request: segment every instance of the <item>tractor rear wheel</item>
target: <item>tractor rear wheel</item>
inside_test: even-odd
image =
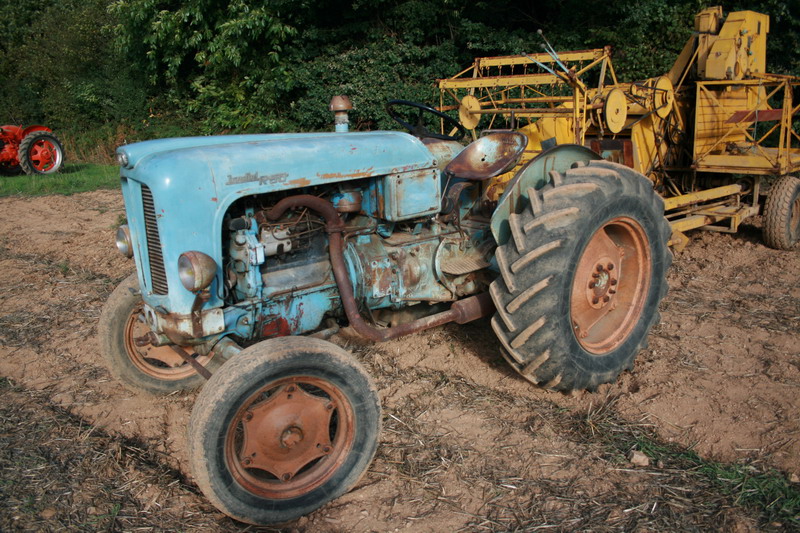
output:
[[[18,157],[21,169],[28,175],[37,174],[49,174],[57,172],[63,163],[64,159],[64,150],[62,145],[57,136],[51,132],[43,131],[34,131],[26,136],[20,143]]]
[[[202,389],[193,408],[188,429],[190,464],[197,483],[205,495],[219,510],[240,521],[260,525],[285,522],[309,513],[349,490],[366,471],[376,451],[381,423],[380,404],[374,384],[364,369],[350,354],[329,342],[306,337],[281,337],[264,341],[243,350],[222,367]]]
[[[781,250],[788,250],[794,247],[800,238],[800,179],[794,176],[785,175],[781,177],[772,185],[765,204],[763,238],[767,245],[773,248]]]
[[[539,386],[553,390],[596,389],[600,384],[614,381],[623,370],[632,368],[634,356],[645,346],[648,333],[659,317],[658,306],[667,291],[666,274],[672,256],[666,245],[671,231],[663,215],[663,201],[654,191],[650,181],[629,168],[605,161],[576,165],[565,173],[550,172],[551,182],[538,191],[529,190],[530,204],[509,218],[512,238],[497,249],[497,261],[502,275],[491,284],[491,294],[497,309],[492,325],[502,344],[504,356],[519,373]]]

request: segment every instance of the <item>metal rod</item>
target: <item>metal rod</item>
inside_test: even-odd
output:
[[[185,361],[195,369],[195,371],[207,380],[211,378],[212,375],[209,370],[199,363],[193,356],[194,354],[190,354],[181,347],[177,345],[172,344],[168,346],[174,351]]]

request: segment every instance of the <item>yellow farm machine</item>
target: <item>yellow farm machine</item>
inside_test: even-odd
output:
[[[697,228],[734,233],[744,218],[764,212],[764,239],[770,247],[789,250],[800,238],[800,180],[792,175],[800,166],[800,137],[792,124],[800,106],[796,101],[800,78],[766,72],[766,41],[769,30],[769,16],[750,11],[732,12],[724,19],[721,7],[712,7],[696,15],[694,32],[666,75],[627,84],[617,80],[609,48],[557,53],[546,40],[541,53],[477,58],[471,67],[448,79],[439,80],[441,111],[458,111],[460,121],[476,139],[479,130],[514,129],[528,136],[528,146],[516,169],[493,179],[484,192],[486,200],[497,201],[520,168],[553,146],[571,143],[587,146],[606,159],[629,166],[648,177],[663,199],[672,231],[670,245],[679,251],[689,241],[684,232]]]

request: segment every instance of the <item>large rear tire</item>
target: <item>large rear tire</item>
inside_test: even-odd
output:
[[[658,320],[658,305],[667,292],[666,271],[671,263],[671,254],[666,245],[671,231],[663,215],[663,200],[654,192],[651,182],[630,168],[604,161],[578,165],[564,173],[551,172],[551,182],[538,191],[529,190],[530,204],[509,218],[512,238],[497,249],[497,259],[502,275],[491,284],[491,294],[497,309],[492,325],[502,344],[504,356],[518,372],[537,385],[553,390],[594,389],[600,384],[614,381],[623,370],[632,368],[634,357],[644,347],[649,330]]]
[[[366,471],[376,452],[381,422],[380,405],[374,385],[362,366],[342,349],[326,341],[304,337],[282,337],[261,342],[242,351],[213,376],[199,394],[189,422],[189,450],[191,469],[199,486],[208,499],[222,512],[242,522],[263,525],[285,522],[312,512],[352,488]]]
[[[790,250],[795,246],[800,238],[800,179],[794,176],[785,175],[779,178],[772,186],[767,197],[765,206],[763,236],[765,242],[769,247],[781,250]]]
[[[58,137],[53,132],[35,131],[30,133],[20,142],[18,156],[20,167],[27,175],[38,174],[50,174],[58,172],[64,161],[64,149]]]

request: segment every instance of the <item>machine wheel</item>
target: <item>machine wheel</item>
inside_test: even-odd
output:
[[[34,131],[26,136],[20,143],[18,157],[21,169],[27,174],[49,174],[57,172],[60,168],[64,160],[64,152],[63,147],[56,135],[51,132],[41,131]]]
[[[326,341],[305,337],[282,337],[264,341],[246,349],[228,362],[201,390],[193,409],[189,425],[189,450],[191,467],[197,483],[210,501],[223,512],[240,521],[253,524],[272,524],[291,520],[311,512],[349,490],[364,474],[376,451],[381,422],[380,406],[375,387],[365,370],[344,350]]]
[[[144,322],[142,310],[143,301],[140,294],[138,280],[135,273],[119,284],[109,297],[103,309],[98,326],[98,333],[108,369],[116,378],[131,389],[159,395],[167,394],[180,390],[189,390],[202,386],[206,380],[201,376],[169,346],[156,347],[149,345],[141,347],[135,344],[134,339],[144,336],[150,329]],[[212,372],[221,365],[221,358],[212,354],[208,356],[197,356],[198,361]]]
[[[763,235],[766,244],[770,247],[781,250],[788,250],[794,247],[800,238],[800,179],[794,176],[785,175],[781,177],[773,184],[766,201]]]
[[[497,249],[496,258],[502,275],[491,284],[491,294],[497,309],[492,325],[503,346],[504,355],[516,370],[537,385],[553,390],[594,389],[600,384],[614,381],[621,371],[632,368],[634,356],[645,346],[649,330],[658,320],[658,305],[667,292],[666,273],[672,257],[666,245],[671,231],[663,215],[663,201],[654,191],[650,181],[629,168],[605,161],[594,161],[576,166],[562,174],[551,170],[551,182],[538,191],[528,190],[531,201],[520,213],[509,216],[512,238]]]

